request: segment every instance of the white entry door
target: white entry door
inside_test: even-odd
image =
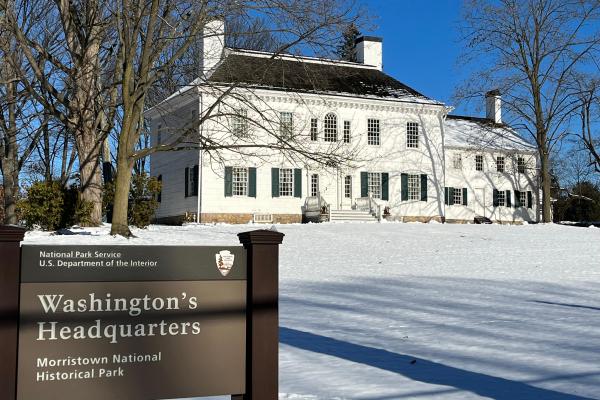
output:
[[[487,217],[486,212],[486,202],[487,200],[485,194],[485,188],[474,188],[474,199],[472,200],[472,204],[473,210],[476,216],[482,216]]]
[[[351,209],[353,201],[354,179],[353,175],[346,174],[342,174],[341,179],[341,186],[340,190],[341,196],[341,203],[342,209]]]

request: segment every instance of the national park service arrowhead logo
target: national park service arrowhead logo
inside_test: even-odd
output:
[[[217,267],[220,272],[223,276],[227,276],[230,272],[233,266],[234,262],[234,254],[227,250],[223,250],[215,255]]]

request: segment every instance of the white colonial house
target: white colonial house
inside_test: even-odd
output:
[[[223,23],[216,22],[207,27],[213,34],[205,37],[202,76],[146,113],[151,125],[153,144],[168,145],[191,126],[200,129],[204,147],[212,146],[213,150],[195,151],[193,135],[179,146],[191,149],[154,153],[151,157],[151,174],[163,181],[157,222],[179,223],[187,219],[202,222],[299,222],[304,220],[385,219],[407,221],[432,221],[473,222],[476,217],[486,217],[493,221],[512,223],[537,220],[537,162],[534,148],[501,120],[501,101],[499,93],[491,91],[486,96],[487,118],[452,116],[444,104],[423,95],[382,72],[382,42],[380,38],[364,36],[356,41],[357,63],[224,48]],[[350,167],[325,166],[310,156],[330,152],[351,157]],[[274,131],[303,152],[293,155],[271,149]],[[210,114],[214,116],[198,125],[198,119]],[[223,150],[215,147],[233,145],[241,146]]]

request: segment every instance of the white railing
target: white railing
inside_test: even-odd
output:
[[[356,209],[361,210],[368,211],[372,214],[374,214],[380,223],[383,218],[385,207],[385,203],[378,199],[372,196],[370,191],[368,197],[355,198]]]

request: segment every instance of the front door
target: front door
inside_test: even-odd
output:
[[[341,191],[340,189],[341,197],[341,203],[342,209],[351,209],[353,202],[353,195],[354,185],[353,176],[351,175],[342,174],[341,179]]]

